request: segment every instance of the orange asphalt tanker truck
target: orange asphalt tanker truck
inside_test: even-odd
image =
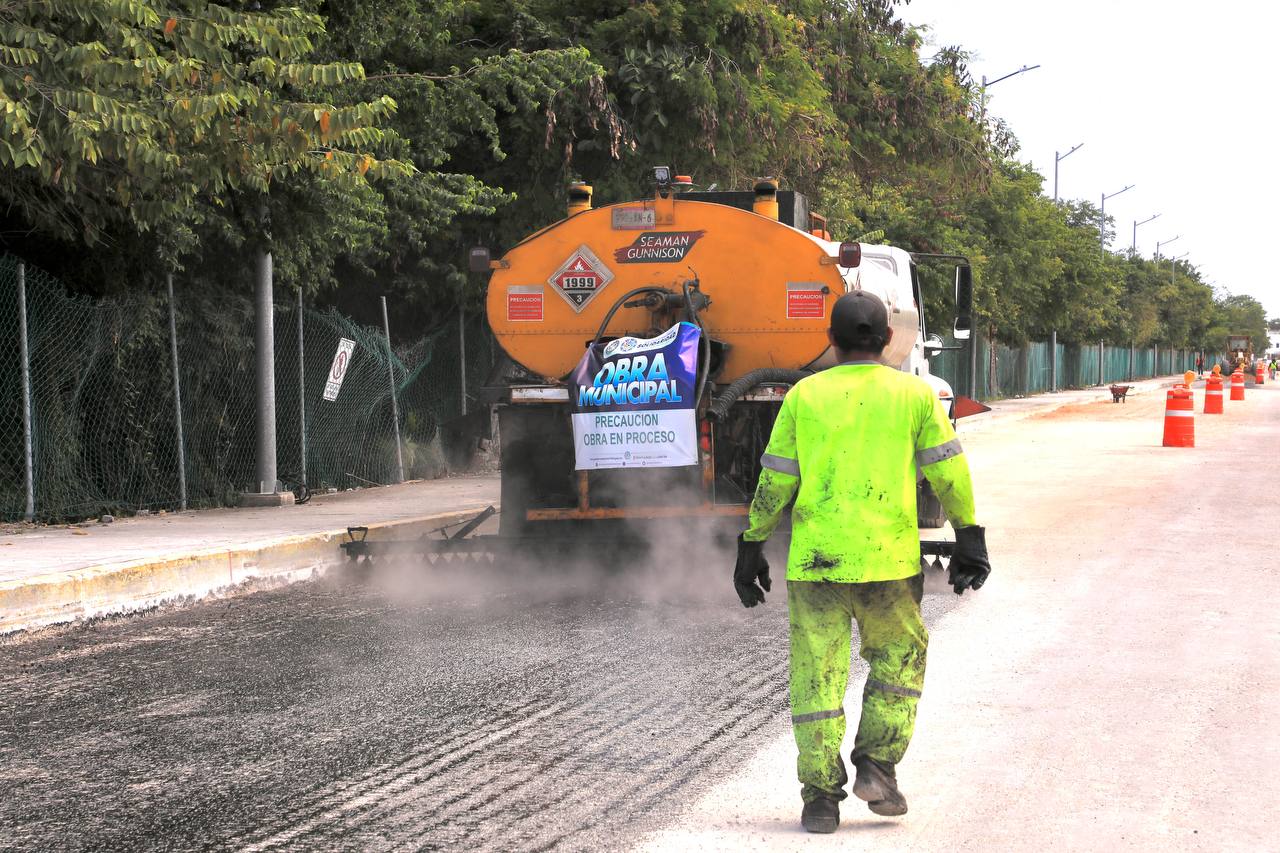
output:
[[[580,538],[587,529],[616,541],[626,531],[700,519],[723,520],[737,532],[747,512],[774,417],[790,384],[835,362],[825,335],[831,308],[838,296],[857,288],[875,293],[887,304],[894,333],[882,361],[925,378],[949,408],[957,402],[948,383],[929,374],[929,358],[945,348],[925,327],[916,263],[941,261],[955,268],[958,339],[967,338],[972,289],[969,263],[961,256],[919,256],[895,247],[833,242],[800,192],[780,192],[775,181],[762,178],[747,192],[682,192],[689,182],[658,166],[652,198],[593,208],[590,186],[572,185],[567,217],[531,235],[494,260],[485,249],[472,250],[472,270],[491,272],[485,301],[490,329],[519,372],[496,390],[501,461],[501,509],[498,539],[509,543]],[[941,508],[921,477],[919,509],[923,528],[942,526]],[[476,525],[468,525],[459,536],[437,542],[437,550],[481,550],[461,543]],[[945,542],[925,553],[946,554]]]

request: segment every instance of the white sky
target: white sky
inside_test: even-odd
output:
[[[1100,195],[1134,184],[1134,189],[1107,201],[1106,211],[1115,218],[1114,250],[1131,245],[1134,223],[1159,212],[1161,217],[1138,228],[1138,250],[1150,258],[1159,240],[1182,236],[1161,250],[1162,257],[1186,255],[1211,285],[1261,300],[1269,317],[1280,316],[1280,286],[1271,257],[1280,239],[1278,228],[1280,128],[1275,91],[1280,82],[1272,40],[1280,26],[1280,3],[1264,0],[1209,3],[1180,0],[1077,0],[1067,4],[1036,0],[913,0],[898,11],[908,23],[929,26],[927,58],[940,46],[958,45],[974,54],[972,76],[994,80],[1027,64],[1042,66],[989,87],[988,111],[1006,120],[1021,143],[1020,159],[1031,162],[1046,179],[1045,194],[1052,197],[1055,150],[1064,153],[1082,141],[1084,146],[1059,164],[1059,196],[1100,202]]]

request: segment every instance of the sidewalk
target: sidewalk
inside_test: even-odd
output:
[[[107,525],[94,522],[74,526],[30,527],[0,526],[0,634],[106,614],[143,609],[183,598],[199,598],[250,583],[263,588],[309,578],[340,561],[339,545],[348,526],[367,525],[376,539],[380,528],[394,528],[396,537],[407,538],[472,515],[498,500],[498,479],[496,474],[429,481],[318,496],[300,507],[207,510],[121,519]]]

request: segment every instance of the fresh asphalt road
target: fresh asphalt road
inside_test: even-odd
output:
[[[66,849],[615,849],[648,830],[660,828],[709,781],[728,775],[762,744],[786,729],[785,609],[780,595],[750,614],[739,606],[728,581],[731,554],[711,554],[700,560],[670,558],[621,573],[585,568],[375,565],[371,577],[344,576],[269,592],[32,636],[0,646],[0,847]]]
[[[0,648],[0,849],[615,849],[636,844],[654,849],[1019,848],[1263,849],[1280,835],[1277,712],[1280,708],[1280,586],[1268,520],[1254,508],[1274,479],[1280,386],[1267,386],[1217,422],[1197,417],[1200,448],[1160,449],[1161,398],[1153,394],[1121,406],[1092,403],[967,436],[997,574],[979,595],[926,597],[933,642],[917,738],[899,772],[913,809],[902,821],[878,821],[850,799],[840,833],[822,839],[797,833],[798,796],[786,709],[785,610],[778,588],[764,608],[742,611],[728,585],[730,555],[696,557],[684,549],[640,569],[382,566],[366,579],[347,575],[286,589],[8,640]]]

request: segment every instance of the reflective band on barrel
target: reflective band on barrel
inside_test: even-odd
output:
[[[798,724],[818,721],[837,718],[845,716],[843,708],[838,709],[820,711],[796,715],[792,715],[793,724]]]
[[[779,456],[772,454],[764,453],[760,460],[762,467],[782,473],[794,476],[800,476],[800,469],[798,460]]]
[[[1194,417],[1194,412],[1185,410],[1168,410],[1166,413],[1166,417]]]
[[[909,688],[892,685],[887,684],[874,679],[868,678],[866,682],[866,689],[873,689],[909,698],[920,698],[922,694],[920,691]]]
[[[1204,393],[1209,396],[1222,396],[1223,391],[1219,390],[1209,390]]]
[[[917,463],[921,468],[961,454],[963,450],[958,437],[938,446],[918,451],[916,455]]]

